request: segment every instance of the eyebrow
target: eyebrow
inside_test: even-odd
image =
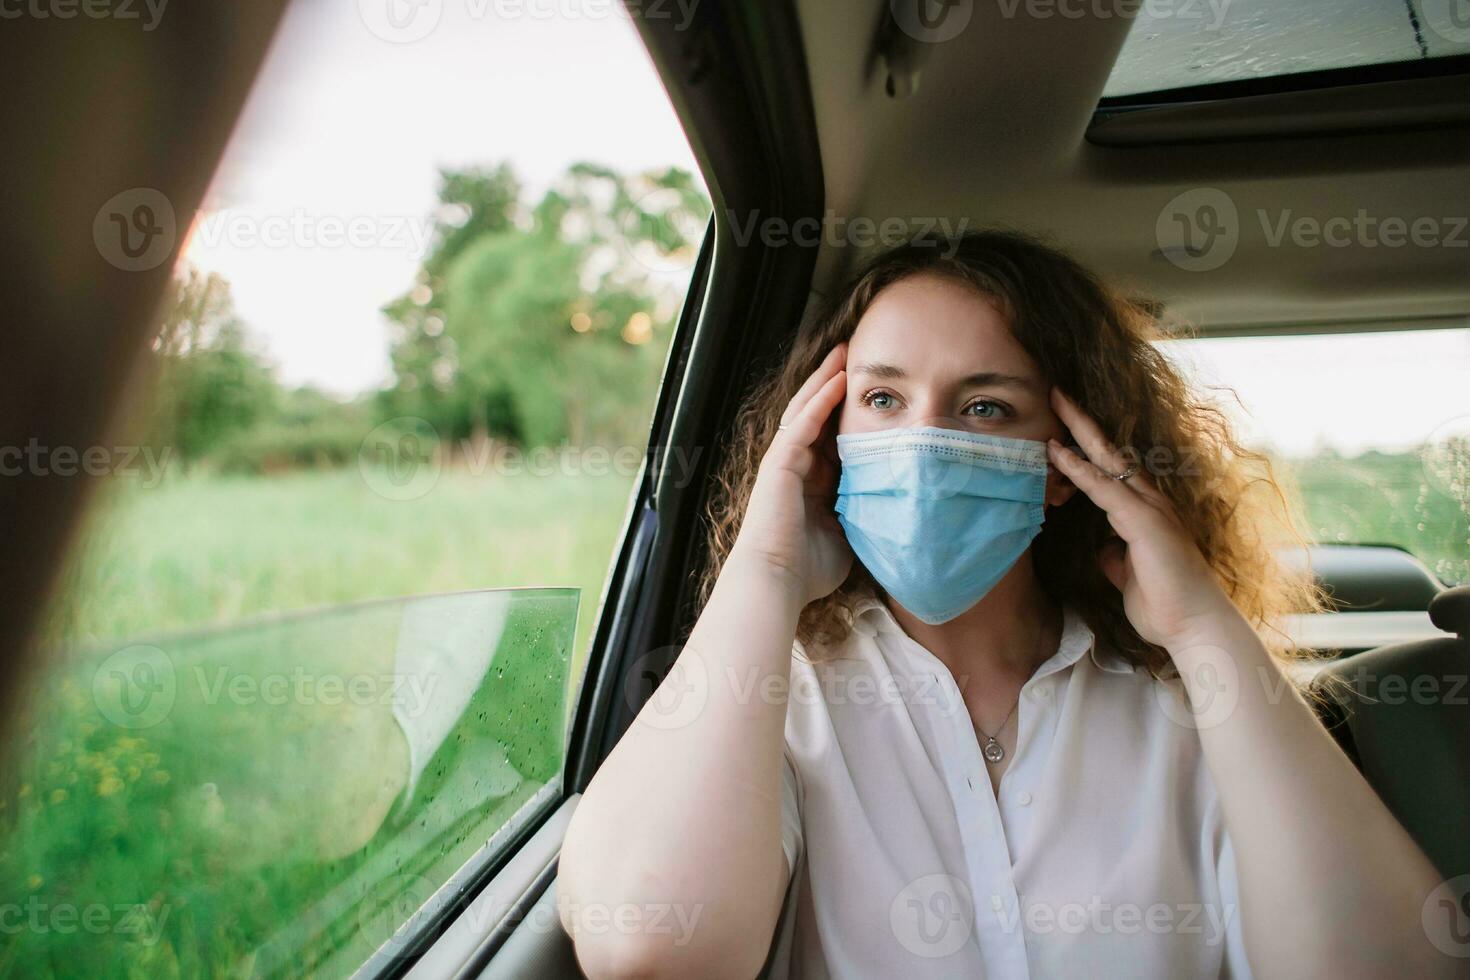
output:
[[[1005,386],[1035,389],[1037,385],[1033,379],[994,371],[974,373],[959,379],[962,386],[973,387]],[[851,372],[854,375],[862,374],[881,379],[898,380],[908,377],[906,371],[899,366],[875,362],[865,362],[854,366]]]

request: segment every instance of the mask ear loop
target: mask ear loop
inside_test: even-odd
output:
[[[836,439],[838,432],[842,407],[839,405],[826,422],[821,433],[818,438],[820,452],[832,465],[840,471],[841,464],[838,452]]]

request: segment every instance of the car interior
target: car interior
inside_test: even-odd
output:
[[[758,214],[790,226],[831,216],[924,223],[929,218],[1043,232],[1196,337],[1255,337],[1470,328],[1470,233],[1470,28],[1441,28],[1414,3],[1381,5],[1408,39],[1409,56],[1368,65],[1335,61],[1337,39],[1319,37],[1320,63],[1298,58],[1278,72],[1195,82],[1210,54],[1190,38],[1160,49],[1178,62],[1143,70],[1127,43],[1143,26],[1111,4],[776,0],[726,0],[696,5],[688,23],[642,16],[634,23],[683,126],[714,205],[664,371],[648,443],[661,450],[704,448],[690,479],[653,460],[639,475],[600,608],[582,608],[596,623],[566,735],[566,761],[513,832],[490,841],[392,928],[371,957],[347,971],[363,977],[581,977],[555,909],[558,846],[580,793],[636,714],[642,673],[666,671],[698,612],[694,585],[706,561],[701,524],[713,473],[742,399],[822,303],[877,247],[818,236],[771,240],[740,235],[739,215]],[[169,268],[127,273],[100,260],[92,240],[95,205],[120,187],[157,186],[179,205],[202,198],[286,3],[258,3],[178,6],[149,35],[106,21],[76,32],[55,19],[7,23],[0,36],[12,88],[0,111],[7,161],[0,235],[9,320],[0,366],[0,444],[88,445],[103,437],[125,406]],[[1470,587],[1450,587],[1424,562],[1399,546],[1324,542],[1305,556],[1333,606],[1293,625],[1305,644],[1337,653],[1311,672],[1324,723],[1447,879],[1470,872]],[[91,497],[85,483],[0,479],[2,700],[7,713],[26,701],[39,666],[33,638]],[[1294,247],[1274,231],[1299,216],[1357,221],[1340,246]],[[1228,52],[1247,40],[1224,29],[1207,41]],[[1227,236],[1228,262],[1207,257],[1215,232]],[[791,916],[791,902],[771,943],[774,962]],[[1209,31],[1204,10],[1198,23],[1159,30]],[[291,975],[289,961],[260,974]]]

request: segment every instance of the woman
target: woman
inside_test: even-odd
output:
[[[563,917],[588,976],[754,976],[763,968],[784,903],[792,929],[767,966],[778,976],[1112,977],[1449,975],[1456,965],[1426,941],[1419,916],[1438,875],[1285,680],[1276,662],[1292,652],[1273,624],[1316,596],[1274,563],[1271,528],[1287,521],[1269,466],[1237,445],[1221,415],[1198,402],[1156,347],[1153,321],[1064,255],[1023,235],[989,232],[934,246],[914,242],[879,258],[848,287],[746,407],[712,518],[715,561],[702,612],[671,673],[593,779],[566,834],[558,882]]]

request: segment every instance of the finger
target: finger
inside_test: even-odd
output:
[[[846,371],[840,369],[828,379],[806,403],[792,421],[785,423],[788,428],[778,431],[778,439],[783,437],[791,446],[808,447],[817,442],[836,406],[842,402],[846,393]]]
[[[1104,472],[1095,464],[1083,458],[1073,450],[1063,446],[1056,439],[1048,439],[1048,455],[1055,466],[1108,515],[1110,523],[1125,541],[1134,541],[1142,525],[1154,511],[1142,496]]]
[[[789,402],[781,417],[781,423],[786,424],[792,419],[796,417],[822,387],[829,382],[833,375],[844,367],[847,345],[843,343],[835,346],[828,353],[816,370],[810,375]]]
[[[1128,462],[1104,434],[1099,425],[1068,396],[1054,385],[1050,391],[1053,408],[1071,433],[1087,459],[1115,473],[1127,470]]]
[[[1104,433],[1096,421],[1058,387],[1051,388],[1054,409],[1073,436],[1087,459],[1093,462],[1109,476],[1136,469],[1135,474],[1123,482],[1133,490],[1149,495],[1158,493],[1146,476],[1136,455],[1119,450]]]

